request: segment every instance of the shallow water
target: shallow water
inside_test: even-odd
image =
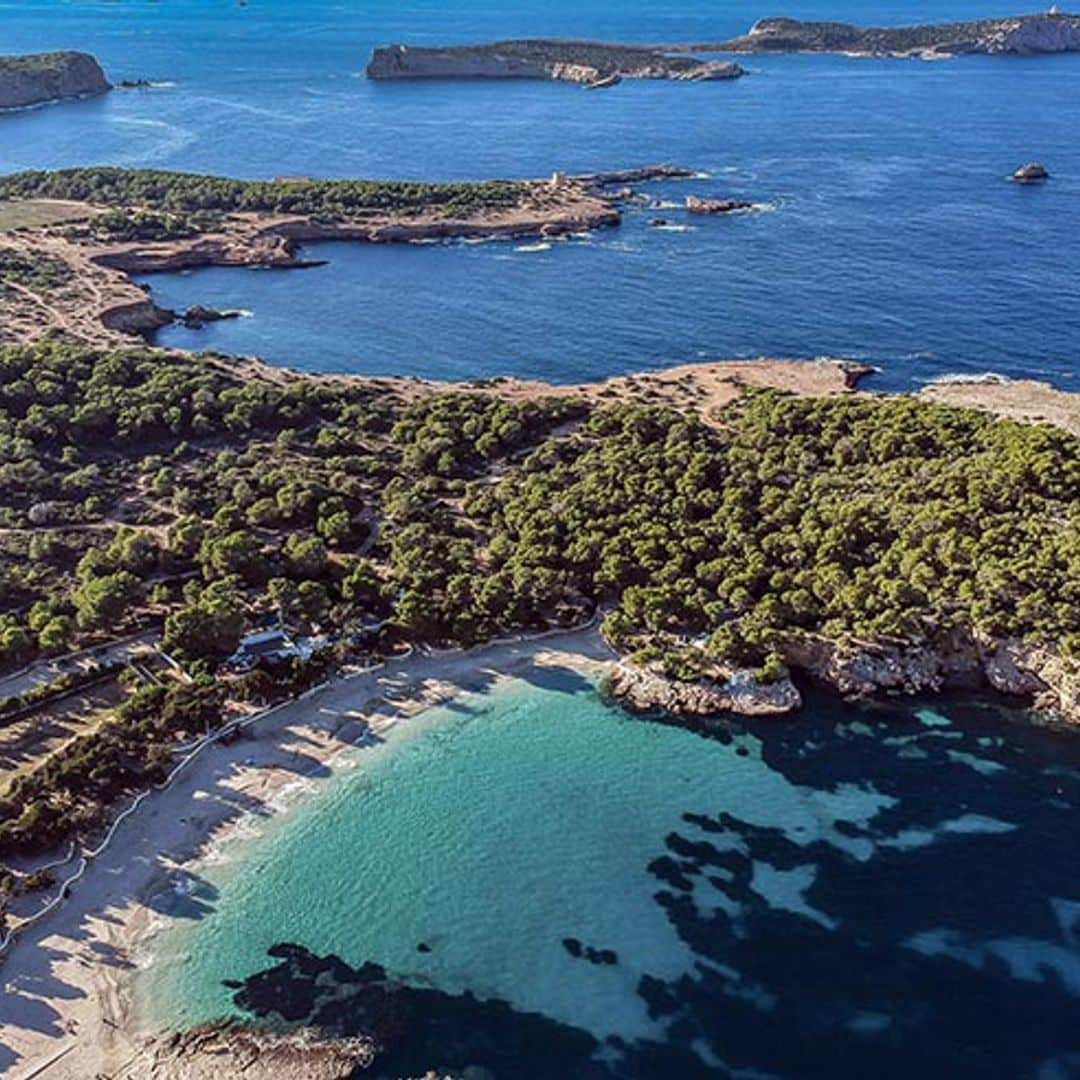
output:
[[[405,1037],[385,1065],[409,1075],[432,1064],[485,1064],[499,1076],[717,1076],[731,1068],[785,1076],[1036,1076],[1074,1076],[1080,1053],[1080,888],[1074,863],[1080,837],[1080,748],[1072,735],[1031,727],[1026,717],[980,703],[857,708],[815,697],[800,719],[718,729],[711,738],[633,717],[607,704],[581,676],[563,672],[514,681],[411,720],[284,814],[252,823],[256,836],[223,847],[200,873],[154,903],[168,924],[151,945],[138,985],[158,1022],[195,1022],[233,1013],[268,1021],[314,1019],[346,1031],[361,1024],[373,961],[403,986],[397,1006]]]
[[[417,374],[454,378],[509,373],[567,381],[710,357],[836,354],[881,364],[880,388],[898,389],[951,372],[1031,375],[1073,387],[1080,322],[1080,147],[1073,135],[1080,108],[1080,58],[966,59],[945,63],[813,57],[748,58],[752,77],[730,84],[626,83],[600,95],[549,84],[377,85],[358,77],[372,44],[398,40],[426,43],[545,33],[646,41],[723,37],[778,9],[684,1],[670,4],[434,3],[254,0],[244,9],[222,0],[70,4],[34,0],[0,4],[0,45],[9,50],[77,45],[97,50],[114,77],[148,77],[170,85],[0,119],[0,170],[104,162],[198,170],[234,175],[398,176],[431,179],[534,175],[672,160],[708,172],[710,178],[655,188],[657,198],[681,199],[686,192],[751,198],[773,212],[698,222],[687,232],[648,229],[646,209],[617,231],[532,252],[513,244],[373,249],[339,246],[314,251],[332,266],[289,276],[222,269],[152,280],[159,301],[178,308],[196,302],[252,310],[253,318],[164,332],[163,343],[253,353],[303,369]],[[1000,3],[858,4],[837,1],[784,5],[784,14],[890,22],[1000,14]],[[1054,175],[1049,185],[1024,189],[1004,181],[1010,170],[1029,158],[1044,158]]]

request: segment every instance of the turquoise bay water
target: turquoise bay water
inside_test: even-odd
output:
[[[508,243],[476,248],[321,248],[332,267],[288,276],[225,269],[150,279],[159,301],[175,308],[198,302],[250,310],[253,318],[163,332],[162,343],[261,355],[298,368],[465,378],[503,373],[571,381],[706,357],[838,354],[880,364],[879,388],[900,389],[950,372],[1030,375],[1073,387],[1080,325],[1080,145],[1073,135],[1080,113],[1080,56],[934,63],[818,57],[749,57],[750,77],[733,84],[626,83],[603,95],[548,84],[377,85],[359,77],[372,45],[403,40],[421,44],[529,35],[591,36],[630,41],[702,40],[736,34],[760,16],[780,14],[886,23],[1002,14],[1000,0],[853,3],[849,0],[744,4],[519,0],[500,4],[325,0],[166,0],[162,3],[13,0],[0,4],[0,50],[79,46],[97,51],[114,78],[151,78],[160,87],[0,118],[0,170],[108,162],[252,176],[388,176],[435,179],[533,175],[670,161],[707,171],[708,178],[655,189],[657,199],[681,200],[686,193],[739,196],[770,205],[770,212],[716,221],[690,220],[675,209],[631,213],[623,229],[527,253]],[[1022,190],[1003,178],[1031,157],[1044,159],[1054,175],[1050,185]],[[666,233],[647,226],[657,212],[693,230]]]
[[[1074,865],[1080,839],[1080,752],[1073,736],[1040,730],[984,704],[860,709],[815,699],[800,720],[719,729],[710,737],[633,717],[603,701],[585,679],[564,671],[512,681],[406,723],[282,815],[258,825],[259,836],[227,845],[199,872],[153,905],[172,917],[156,939],[138,988],[159,1023],[193,1023],[232,1014],[269,1022],[312,1020],[345,1032],[364,1028],[366,962],[378,963],[404,991],[387,1068],[409,1075],[432,1064],[485,1064],[501,1077],[715,1077],[737,1068],[784,1076],[911,1076],[1068,1077],[1080,1061],[1075,1016],[1080,1000],[1080,887]],[[613,953],[613,964],[575,955],[563,940]]]

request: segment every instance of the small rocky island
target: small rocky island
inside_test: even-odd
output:
[[[727,41],[693,47],[703,51],[750,53],[783,53],[806,52],[841,53],[852,55],[941,58],[963,54],[1030,55],[1080,51],[1080,15],[1049,13],[951,23],[896,27],[861,27],[845,23],[804,21],[788,18],[769,18],[757,21],[746,35]]]
[[[375,49],[366,71],[368,78],[379,80],[458,79],[536,79],[572,82],[588,88],[611,86],[624,79],[670,79],[688,81],[730,80],[746,74],[738,64],[728,61],[704,60],[689,55],[671,55],[663,49],[582,41],[535,39],[441,48],[415,47],[398,44]]]
[[[112,88],[98,62],[91,54],[71,51],[26,55],[0,56],[0,110],[24,108],[51,102],[100,95]]]

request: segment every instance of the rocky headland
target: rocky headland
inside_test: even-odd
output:
[[[1031,706],[1069,724],[1080,724],[1080,672],[1075,664],[1052,649],[1015,638],[997,638],[963,629],[926,641],[882,640],[873,641],[839,640],[808,634],[794,636],[777,647],[787,667],[851,700],[931,694],[950,689],[984,689],[1027,700]],[[623,659],[610,675],[606,684],[610,693],[638,711],[660,710],[691,721],[722,715],[763,716],[795,713],[802,705],[801,693],[787,675],[766,682],[750,669],[717,663],[708,676],[688,681],[669,676],[656,664],[641,665]]]
[[[743,53],[838,53],[861,56],[928,57],[946,57],[964,54],[1010,55],[1033,55],[1080,51],[1080,15],[1047,13],[951,23],[890,27],[862,27],[845,23],[804,21],[788,18],[766,18],[755,23],[746,35],[725,41],[689,47],[710,51]]]
[[[399,44],[376,48],[366,69],[367,78],[379,80],[500,79],[533,79],[569,82],[588,87],[615,85],[620,79],[668,79],[686,81],[730,80],[745,74],[737,63],[702,59],[685,55],[670,55],[662,49],[584,41],[532,39],[440,48],[407,46]]]
[[[91,54],[72,51],[24,55],[0,56],[0,110],[25,108],[52,102],[100,95],[112,89],[99,63]]]
[[[655,666],[638,665],[624,659],[613,668],[605,683],[608,692],[638,712],[661,711],[685,718],[706,718],[728,713],[744,716],[774,716],[793,712],[802,705],[802,696],[789,677],[783,677],[771,682],[761,681],[752,670],[733,668],[691,682],[670,678]]]

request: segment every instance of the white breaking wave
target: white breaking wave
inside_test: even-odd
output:
[[[551,243],[545,241],[535,243],[516,246],[514,250],[520,253],[535,253],[550,250],[552,246]]]
[[[946,373],[923,380],[926,385],[975,384],[989,384],[1002,385],[1014,382],[1012,378],[997,372],[987,371],[979,373]]]

